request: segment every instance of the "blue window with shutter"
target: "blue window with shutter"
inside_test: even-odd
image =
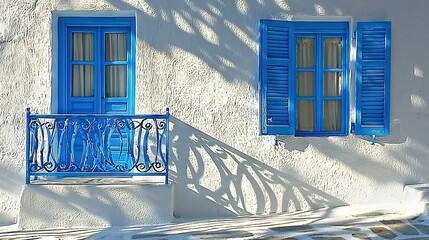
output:
[[[350,123],[356,121],[356,134],[371,135],[388,135],[389,115],[390,29],[390,23],[357,23],[357,45],[358,53],[356,69],[356,86],[350,86],[350,60],[351,42],[348,22],[297,22],[268,20],[262,19],[260,23],[259,69],[260,87],[260,113],[261,133],[275,135],[316,136],[343,136],[348,134]],[[356,106],[350,106],[349,100],[350,92],[356,88]],[[356,120],[350,120],[350,107],[356,107]]]

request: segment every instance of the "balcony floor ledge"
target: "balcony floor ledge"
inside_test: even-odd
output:
[[[68,177],[64,178],[44,177],[39,177],[38,179],[30,181],[32,185],[165,185],[165,176],[144,176],[142,177],[114,177],[110,178],[102,177],[99,178],[95,177],[88,178],[86,177]]]

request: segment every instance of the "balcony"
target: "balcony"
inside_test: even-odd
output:
[[[39,179],[48,180],[59,180],[71,177],[84,178],[128,178],[138,176],[145,176],[150,177],[161,176],[168,185],[169,123],[169,112],[168,107],[165,114],[112,115],[62,114],[31,114],[29,107],[26,112],[26,183],[30,184]]]

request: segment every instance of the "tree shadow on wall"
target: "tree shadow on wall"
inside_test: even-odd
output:
[[[260,214],[320,208],[346,205],[346,203],[295,178],[289,174],[278,170],[214,138],[183,122],[171,116],[170,122],[171,130],[170,135],[171,149],[170,159],[172,164],[170,178],[176,183],[175,190],[174,208],[176,217],[213,217],[255,214]]]

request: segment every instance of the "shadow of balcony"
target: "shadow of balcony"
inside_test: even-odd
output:
[[[175,217],[215,217],[254,214],[264,214],[280,212],[321,208],[346,205],[344,201],[332,196],[301,181],[286,172],[280,171],[266,163],[260,161],[220,141],[176,118],[172,117],[170,124],[171,154],[170,154],[172,166],[170,177],[176,183],[174,205]]]

